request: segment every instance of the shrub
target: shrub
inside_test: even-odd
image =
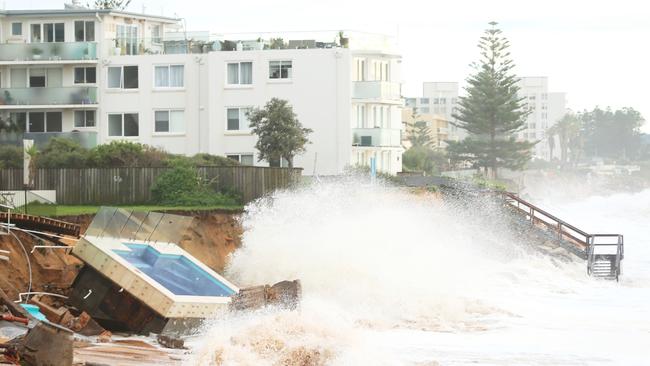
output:
[[[16,146],[0,146],[0,168],[23,168],[23,148]]]
[[[71,167],[82,168],[87,166],[89,151],[78,143],[72,140],[64,138],[51,138],[37,156],[37,168],[62,168]]]
[[[202,180],[199,176],[195,167],[182,160],[174,161],[172,168],[158,176],[151,190],[153,201],[157,204],[175,206],[207,206],[230,205],[240,205],[240,200],[231,194],[219,193],[210,188],[208,183]]]
[[[200,153],[191,157],[192,163],[198,166],[234,166],[241,165],[236,161],[223,156],[213,155],[208,154],[204,153]]]
[[[108,144],[99,145],[91,150],[89,165],[93,167],[103,168],[116,167],[163,167],[168,154],[162,150],[154,147],[128,141],[113,141]]]

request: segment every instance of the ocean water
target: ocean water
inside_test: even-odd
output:
[[[589,279],[584,261],[563,261],[528,250],[498,216],[490,215],[492,207],[460,207],[442,202],[431,195],[415,195],[379,184],[372,186],[351,178],[335,182],[315,184],[293,192],[278,192],[274,197],[251,205],[244,219],[243,247],[233,255],[225,276],[242,287],[296,278],[302,281],[303,297],[299,311],[268,309],[236,315],[224,315],[212,321],[192,343],[191,364],[208,365],[650,365],[650,190],[638,193],[583,197],[575,201],[555,200],[546,192],[542,198],[528,192],[533,202],[588,232],[619,232],[625,234],[626,254],[620,283]]]

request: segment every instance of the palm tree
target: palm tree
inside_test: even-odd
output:
[[[547,142],[549,146],[550,154],[549,161],[553,160],[555,145],[555,136],[557,133],[556,125],[554,125],[547,129],[546,134]]]
[[[561,161],[563,166],[568,163],[569,151],[572,151],[572,155],[574,158],[578,156],[575,154],[580,147],[578,145],[581,128],[581,122],[575,114],[571,112],[567,112],[556,124],[549,128],[547,133],[553,135],[558,135],[561,153]]]

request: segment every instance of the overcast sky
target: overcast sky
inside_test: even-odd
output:
[[[375,0],[288,0],[278,1],[262,0],[214,1],[180,0],[133,0],[128,10],[141,12],[144,4],[147,13],[184,17],[189,30],[208,30],[215,33],[273,31],[332,30],[344,29],[385,33],[397,36],[403,58],[402,71],[405,96],[420,96],[422,81],[463,81],[470,71],[468,64],[478,58],[477,41],[490,20],[497,21],[512,45],[511,52],[517,67],[515,71],[520,76],[549,76],[550,91],[563,91],[567,93],[568,106],[576,111],[598,105],[617,107],[630,106],[641,111],[646,118],[650,120],[650,58],[650,9],[645,1],[556,0],[532,1],[513,0],[473,1],[465,0],[425,1],[405,0],[397,1]],[[62,8],[63,0],[5,0],[6,9],[37,8]],[[650,131],[650,121],[643,130]]]

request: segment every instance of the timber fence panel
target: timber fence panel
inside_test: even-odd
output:
[[[33,190],[55,190],[57,203],[73,205],[116,205],[143,204],[151,201],[151,189],[157,177],[170,168],[133,167],[129,168],[42,168],[37,170]],[[298,182],[301,176],[301,169],[242,166],[223,167],[203,166],[197,168],[200,177],[210,182],[216,190],[233,190],[240,193],[244,202],[247,203],[272,192],[277,189],[287,188]],[[0,169],[0,190],[24,190],[22,169]]]

